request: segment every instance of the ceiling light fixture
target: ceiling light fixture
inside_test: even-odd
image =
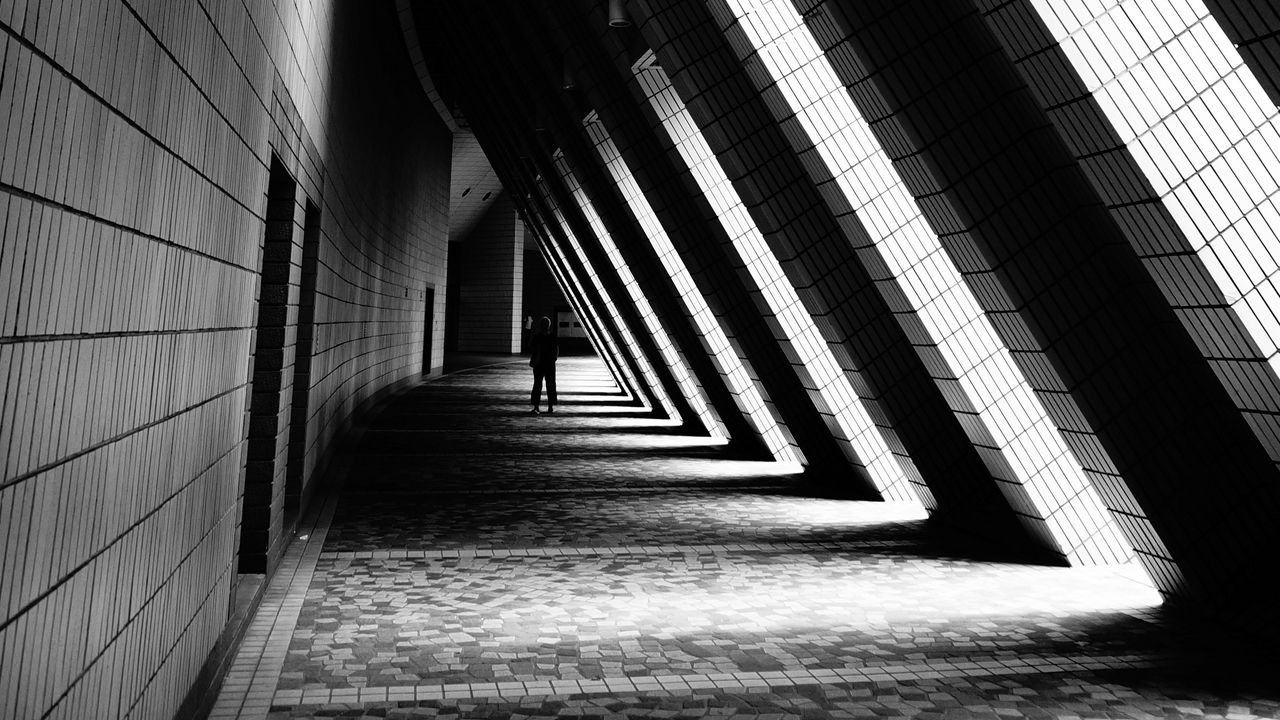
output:
[[[629,27],[632,24],[626,11],[624,0],[608,0],[609,20],[610,27],[617,28]]]

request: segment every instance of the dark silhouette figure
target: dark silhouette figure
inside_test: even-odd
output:
[[[547,413],[553,413],[556,400],[556,385],[555,364],[558,358],[558,346],[556,336],[551,332],[552,323],[549,317],[542,317],[530,340],[530,365],[533,369],[534,381],[531,394],[532,414],[539,414],[539,407],[544,379],[547,387]]]

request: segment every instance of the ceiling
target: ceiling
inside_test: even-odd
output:
[[[424,91],[443,122],[453,134],[450,193],[450,217],[449,242],[459,242],[465,240],[488,209],[504,190],[492,166],[459,108],[444,97],[439,86],[429,70],[419,29],[421,20],[432,21],[430,16],[422,17],[413,7],[422,7],[423,3],[414,3],[409,0],[396,0],[396,8],[407,51]]]

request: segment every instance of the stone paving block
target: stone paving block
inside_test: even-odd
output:
[[[494,436],[555,437],[544,456],[488,454],[385,455],[366,446],[337,502],[308,582],[294,584],[297,624],[289,626],[269,717],[680,717],[729,716],[795,718],[859,717],[1010,718],[1274,717],[1280,693],[1266,682],[1275,664],[1250,667],[1240,658],[1206,669],[1201,641],[1159,608],[1157,594],[1127,568],[1070,569],[1003,562],[950,546],[908,507],[809,496],[803,486],[775,476],[769,488],[700,485],[723,461],[729,478],[749,477],[716,447],[692,460],[663,457],[664,475],[644,478],[647,459],[628,448],[577,442],[580,438],[617,436],[618,425],[569,424],[539,435],[544,418],[525,415]],[[483,384],[470,388],[477,412],[408,412],[447,394],[455,410],[467,407],[449,375],[403,396],[386,412],[415,418],[417,433],[445,429],[451,436],[488,426]],[[523,384],[528,373],[517,366],[485,372],[498,388]],[[604,369],[574,358],[561,377],[601,377]],[[593,475],[627,480],[589,493],[570,491]],[[371,469],[399,476],[407,481],[380,485]]]

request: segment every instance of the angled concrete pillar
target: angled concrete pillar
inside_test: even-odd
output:
[[[880,424],[878,429],[890,442],[913,487],[935,517],[1010,547],[1037,546],[1030,554],[1058,561],[1116,561],[1128,554],[1081,552],[1056,536],[1051,524],[1019,485],[1024,482],[945,358],[939,354],[939,341],[928,332],[869,233],[814,147],[816,142],[794,118],[795,111],[777,88],[724,0],[708,2],[709,11],[673,2],[638,3],[656,24],[680,24],[663,32],[670,40],[656,52],[683,86],[694,86],[688,106],[712,143],[721,164],[737,173],[733,180],[743,198],[751,198],[750,212],[829,346],[838,350],[841,367]],[[897,219],[876,216],[869,220],[876,230]],[[1083,532],[1075,544],[1088,544],[1091,533]]]
[[[674,294],[670,289],[670,279],[660,274],[648,276],[649,266],[634,266],[628,259],[628,269],[634,271],[632,282],[639,280],[652,309],[660,314],[661,324],[681,359],[687,360],[690,371],[713,408],[711,424],[723,424],[723,432],[729,435],[731,444],[745,457],[759,457],[762,449],[751,428],[738,414],[715,369],[689,328],[688,318],[680,316]],[[611,294],[628,321],[637,330],[634,334],[667,392],[673,401],[682,395],[672,385],[671,372],[662,356],[654,347],[654,340],[645,329],[633,303],[628,302],[621,280],[612,270],[589,223],[585,222],[574,201],[566,194],[559,204],[576,229],[574,233],[603,282],[611,288]],[[632,240],[618,236],[618,251],[629,256],[635,247]],[[578,161],[570,163],[573,170],[599,174],[599,169]],[[600,189],[611,190],[609,185],[593,185],[588,178],[583,181],[593,193],[591,199],[598,199]],[[605,231],[616,232],[606,208],[596,208],[605,220]],[[559,171],[549,165],[541,174],[544,179]],[[558,136],[562,127],[571,127],[562,123],[551,123],[557,132],[557,142],[564,139]],[[520,76],[521,70],[513,67],[512,77]],[[590,157],[595,154],[588,150],[588,154],[579,153],[578,157]],[[581,128],[580,122],[570,119],[573,127]],[[510,137],[511,128],[502,131],[504,137]],[[580,148],[584,142],[579,136],[575,141]],[[529,78],[526,82],[536,82],[536,78]]]
[[[779,343],[771,327],[775,321],[760,292],[747,275],[739,257],[731,249],[731,239],[716,218],[650,106],[642,88],[632,74],[633,56],[614,34],[601,38],[586,62],[588,96],[601,121],[635,177],[689,271],[700,292],[723,327],[733,349],[767,398],[767,406],[791,444],[805,456],[811,476],[829,479],[847,478],[858,472],[845,447],[838,443],[821,419],[788,357],[794,350]],[[853,493],[878,497],[876,490],[862,475],[846,488]],[[574,33],[586,39],[589,33]],[[602,19],[591,17],[578,22]]]
[[[1280,463],[1280,292],[1280,255],[1267,247],[1274,239],[1280,210],[1269,198],[1280,190],[1280,180],[1262,168],[1280,163],[1280,113],[1253,72],[1239,60],[1201,68],[1193,78],[1182,71],[1208,50],[1227,56],[1236,52],[1230,41],[1245,42],[1250,27],[1235,25],[1232,39],[1221,32],[1204,6],[1201,15],[1162,18],[1165,33],[1188,41],[1157,35],[1144,39],[1132,24],[1115,24],[1112,39],[1092,38],[1090,43],[1123,43],[1141,49],[1128,56],[1129,66],[1094,70],[1080,52],[1065,53],[1058,38],[1098,35],[1092,26],[1067,28],[1056,16],[1046,19],[1031,0],[995,5],[980,3],[985,20],[1019,71],[1178,318],[1275,463]],[[1132,104],[1115,102],[1106,86],[1131,85],[1136,77],[1155,77],[1183,88],[1183,96],[1161,96],[1159,112],[1141,112]],[[1276,39],[1255,38],[1239,52],[1256,60]],[[1163,5],[1139,2],[1128,6],[1124,13],[1161,13]],[[1205,131],[1204,122],[1217,125],[1211,134]],[[1248,2],[1231,8],[1244,12]]]
[[[641,401],[641,392],[633,376],[610,334],[610,330],[595,307],[589,306],[582,289],[582,284],[572,273],[555,246],[556,240],[543,218],[532,208],[524,211],[527,223],[534,234],[535,241],[543,261],[555,279],[574,311],[584,324],[593,347],[607,368],[621,392],[637,402]]]
[[[599,272],[581,250],[583,242],[579,234],[580,228],[569,220],[561,198],[553,189],[556,179],[543,176],[536,183],[530,206],[533,210],[546,219],[550,239],[568,274],[579,279],[585,301],[596,315],[608,326],[614,339],[613,348],[619,362],[625,363],[644,401],[658,414],[664,416],[669,412],[680,412],[675,409],[668,410],[666,392],[656,387],[661,384],[658,372],[640,346],[635,331],[622,314],[619,303],[626,300],[616,300],[601,280]]]
[[[1254,597],[1250,570],[1270,561],[1277,552],[1275,514],[1280,508],[1280,487],[1273,464],[1196,347],[977,10],[972,5],[890,0],[850,4],[805,0],[795,3],[877,135],[966,279],[1149,572],[1164,594],[1224,607],[1247,606]]]
[[[703,427],[698,414],[688,401],[656,344],[656,339],[648,332],[640,315],[640,309],[629,296],[621,280],[601,246],[601,240],[595,235],[595,230],[554,166],[544,165],[544,180],[552,173],[557,173],[546,184],[578,241],[581,261],[593,268],[606,291],[614,301],[633,334],[638,349],[644,356],[644,361],[653,371],[653,380],[661,384],[664,392],[680,417],[684,419],[687,429],[694,432],[718,432],[715,427]]]
[[[1204,4],[1229,38],[1269,96],[1273,104],[1280,105],[1280,10],[1272,0],[1204,0]]]
[[[620,327],[610,308],[614,306],[601,295],[591,272],[573,261],[572,249],[566,241],[563,225],[552,210],[540,202],[544,192],[533,179],[525,146],[511,143],[513,137],[511,121],[507,116],[511,106],[486,106],[477,130],[491,138],[490,148],[501,151],[493,159],[495,169],[520,201],[524,211],[530,218],[536,218],[543,232],[541,244],[548,259],[555,264],[564,292],[574,294],[576,312],[592,325],[597,348],[619,385],[639,404],[647,404],[656,414],[663,416],[667,412],[651,385],[653,381],[639,364],[628,348],[629,330]]]

